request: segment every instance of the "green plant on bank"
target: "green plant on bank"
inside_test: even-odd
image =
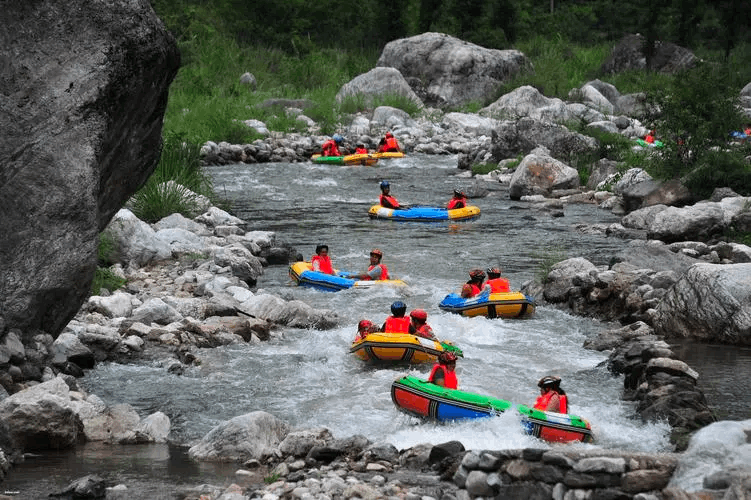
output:
[[[280,476],[278,473],[273,473],[263,478],[266,484],[271,484],[279,480]]]
[[[548,276],[554,265],[568,258],[564,248],[560,246],[553,246],[541,251],[532,253],[532,258],[537,261],[538,267],[535,276],[535,281],[541,284],[546,284]]]
[[[488,163],[479,163],[471,165],[471,171],[473,175],[484,175],[488,173],[498,169],[498,162],[490,162]]]
[[[189,218],[196,217],[201,206],[199,196],[211,199],[215,198],[210,177],[200,167],[200,146],[173,138],[168,138],[163,147],[158,166],[146,183],[132,198],[129,203],[133,212],[139,219],[152,223],[174,213],[179,213]]]
[[[98,265],[91,286],[91,295],[100,295],[102,288],[112,291],[119,289],[126,283],[126,280],[117,275],[109,269],[113,262],[115,249],[115,245],[111,235],[107,231],[103,231],[98,237],[97,254]]]

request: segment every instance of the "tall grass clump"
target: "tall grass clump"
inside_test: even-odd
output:
[[[131,198],[130,205],[133,212],[139,219],[152,223],[174,213],[179,213],[190,218],[196,216],[201,207],[201,196],[211,199],[215,197],[210,177],[200,167],[200,146],[173,137],[165,141],[158,166],[145,185]]]
[[[354,94],[345,96],[342,100],[337,109],[340,113],[349,114],[372,110],[380,106],[387,106],[400,109],[412,116],[418,115],[422,109],[419,103],[402,94],[396,93],[387,93],[389,94],[375,95]]]
[[[97,250],[97,268],[91,286],[91,295],[100,295],[103,288],[112,291],[119,289],[126,283],[126,280],[112,271],[109,267],[113,264],[113,256],[115,251],[114,242],[108,232],[106,231],[99,234]]]

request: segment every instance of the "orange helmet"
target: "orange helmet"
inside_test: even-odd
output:
[[[384,257],[383,256],[383,254],[381,250],[377,248],[375,248],[371,250],[370,254],[372,255],[376,255],[380,258]]]
[[[486,270],[488,276],[499,276],[501,275],[501,271],[500,268],[496,267],[491,267]]]
[[[427,313],[424,310],[420,309],[416,309],[410,312],[410,317],[417,320],[426,321],[427,317]]]

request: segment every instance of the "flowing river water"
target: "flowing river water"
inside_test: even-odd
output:
[[[328,427],[337,438],[361,433],[373,441],[393,443],[399,450],[424,442],[461,441],[467,449],[500,449],[550,446],[523,434],[516,416],[509,414],[492,419],[443,425],[424,423],[398,412],[390,400],[390,382],[405,372],[426,378],[431,366],[372,367],[355,358],[348,350],[360,318],[382,323],[393,300],[404,300],[409,310],[423,307],[438,338],[451,340],[465,351],[457,366],[460,388],[529,405],[538,394],[536,381],[545,374],[560,374],[570,402],[570,412],[590,420],[597,439],[594,445],[567,445],[654,452],[671,450],[667,423],[645,423],[635,417],[634,404],[620,400],[623,378],[612,376],[603,365],[608,354],[583,349],[584,340],[609,326],[595,320],[573,316],[554,308],[540,307],[533,318],[525,320],[465,318],[438,310],[439,300],[462,285],[470,268],[500,266],[515,290],[552,262],[579,255],[601,266],[627,245],[627,241],[578,231],[574,225],[618,222],[619,218],[592,205],[566,205],[561,218],[509,199],[501,184],[478,181],[490,194],[469,201],[482,209],[481,217],[473,221],[433,223],[401,222],[368,219],[367,209],[377,201],[380,180],[390,180],[392,194],[403,203],[444,206],[455,187],[472,193],[476,180],[458,176],[455,156],[410,155],[402,159],[382,161],[375,167],[320,166],[309,163],[276,163],[208,167],[218,193],[232,202],[232,213],[247,221],[251,230],[270,230],[309,259],[318,243],[328,243],[335,268],[350,271],[366,269],[370,248],[379,247],[391,274],[408,282],[408,287],[324,292],[294,286],[284,266],[270,266],[258,282],[258,289],[335,312],[342,325],[329,331],[282,328],[283,337],[256,345],[237,345],[200,351],[201,365],[189,368],[183,376],[169,374],[160,363],[130,365],[100,364],[80,381],[81,385],[110,404],[129,403],[143,416],[160,410],[171,418],[173,445],[117,447],[88,445],[72,452],[41,456],[14,469],[4,486],[8,490],[49,492],[75,478],[92,472],[119,477],[151,498],[171,498],[167,493],[175,484],[231,484],[236,465],[196,464],[185,458],[185,448],[221,422],[255,410],[266,410],[295,427]],[[708,385],[724,418],[749,419],[748,398],[732,385],[733,374],[751,368],[751,352],[731,348],[734,366]],[[727,358],[706,346],[681,346],[691,365],[714,374],[714,364],[727,366]]]

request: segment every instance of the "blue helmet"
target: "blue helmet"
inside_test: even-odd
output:
[[[332,138],[337,144],[341,144],[343,142],[343,138],[342,136],[338,134],[334,134],[332,137]]]
[[[406,311],[406,304],[401,301],[396,301],[392,303],[391,307],[391,311],[394,316],[399,317],[403,317]]]
[[[390,186],[389,182],[385,180],[383,180],[380,184],[380,188],[382,189],[387,188],[391,187]]]

